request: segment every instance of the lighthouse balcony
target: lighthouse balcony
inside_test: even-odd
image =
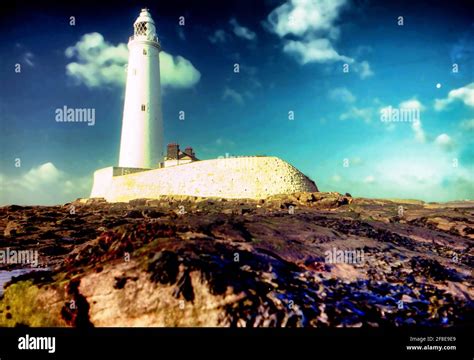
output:
[[[145,40],[154,42],[160,45],[160,43],[157,36],[155,35],[133,35],[129,37],[129,41],[138,40]]]

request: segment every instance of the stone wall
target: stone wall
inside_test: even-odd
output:
[[[103,197],[110,202],[127,201],[137,198],[153,198],[163,195],[183,195],[209,197],[262,199],[272,195],[307,191],[311,192],[318,191],[316,185],[307,177],[288,163],[276,157],[240,157],[231,158],[204,160],[168,168],[158,169],[120,176],[111,176],[112,172],[104,169],[98,170],[94,177],[94,185],[91,197]]]

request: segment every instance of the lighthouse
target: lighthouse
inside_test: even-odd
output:
[[[134,33],[128,43],[129,53],[119,161],[119,166],[110,166],[95,170],[91,198],[101,198],[111,202],[125,202],[135,199],[159,199],[163,196],[175,196],[173,195],[234,199],[263,199],[276,195],[318,191],[316,184],[293,166],[276,157],[262,156],[238,157],[199,160],[191,146],[181,150],[178,143],[168,143],[166,157],[163,156],[163,125],[161,105],[160,72],[159,54],[161,49],[156,33],[155,25],[148,10],[143,8],[134,25]]]
[[[156,168],[163,158],[163,123],[162,114],[159,55],[161,48],[156,32],[155,24],[148,10],[143,8],[134,24],[134,34],[130,38],[128,44],[129,54],[123,116],[119,160],[119,167],[128,168]]]

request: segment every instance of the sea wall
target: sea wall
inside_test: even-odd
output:
[[[127,201],[138,198],[154,198],[164,195],[183,195],[209,197],[262,199],[272,195],[283,194],[305,191],[311,192],[318,191],[316,184],[290,164],[276,157],[238,157],[220,159],[204,160],[172,167],[151,170],[120,176],[113,176],[113,168],[107,168],[96,171],[94,175],[94,184],[91,197],[102,197],[111,202]]]

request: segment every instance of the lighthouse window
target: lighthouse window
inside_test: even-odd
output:
[[[146,22],[140,22],[135,25],[135,34],[138,35],[146,35],[147,27]]]
[[[143,55],[147,55],[147,52],[144,48],[143,51]]]
[[[143,103],[141,106],[141,111],[145,111],[146,109],[146,107]]]

